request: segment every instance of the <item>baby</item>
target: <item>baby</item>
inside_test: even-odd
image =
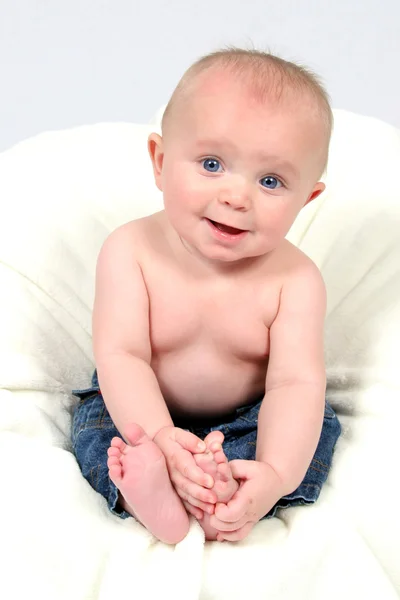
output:
[[[93,344],[97,370],[90,388],[76,392],[80,399],[73,417],[73,445],[84,476],[107,499],[110,510],[123,517],[133,516],[160,540],[173,545],[187,536],[190,514],[198,519],[208,539],[242,541],[261,518],[274,515],[277,508],[315,502],[328,473],[341,425],[325,399],[326,384],[323,341],[326,295],[323,281],[316,264],[284,238],[302,207],[318,197],[326,186],[319,180],[326,167],[333,118],[326,94],[315,77],[305,69],[264,52],[233,49],[218,51],[199,60],[185,73],[174,92],[162,119],[162,136],[152,132],[147,142],[156,184],[163,194],[164,210],[121,226],[107,238],[98,257],[93,323]]]

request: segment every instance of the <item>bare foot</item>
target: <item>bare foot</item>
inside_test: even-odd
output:
[[[216,431],[211,433],[204,439],[208,450],[204,453],[194,455],[196,464],[213,477],[215,482],[212,490],[216,493],[218,502],[227,503],[236,492],[239,486],[238,482],[233,478],[231,469],[222,448],[222,444],[224,437],[222,432]],[[210,525],[210,515],[204,512],[204,516],[199,521],[204,531],[207,540],[216,540],[218,531]]]
[[[186,536],[189,528],[189,519],[186,511],[171,483],[166,464],[165,458],[159,447],[147,436],[142,428],[136,424],[132,424],[127,427],[126,436],[129,446],[120,438],[114,437],[108,450],[108,460],[109,476],[119,490],[124,500],[123,507],[146,527],[156,537],[167,544],[176,544]]]

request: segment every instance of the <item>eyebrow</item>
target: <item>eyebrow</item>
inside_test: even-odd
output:
[[[265,162],[269,161],[273,163],[273,164],[278,170],[282,169],[282,170],[290,172],[293,177],[299,177],[299,171],[291,162],[272,155],[259,154],[258,157]]]
[[[291,162],[276,156],[261,152],[256,155],[259,160],[267,162],[272,162],[277,169],[282,169],[291,173],[294,177],[298,177],[299,173],[295,166]],[[209,138],[211,139],[202,139],[196,142],[196,146],[200,149],[204,147],[205,148],[209,148],[211,147],[223,149],[229,148],[237,151],[237,146],[233,143],[227,140],[218,140]]]

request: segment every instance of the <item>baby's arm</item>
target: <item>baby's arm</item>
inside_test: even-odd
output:
[[[279,311],[270,329],[270,355],[266,381],[265,396],[261,406],[258,421],[256,460],[264,462],[272,467],[282,482],[284,495],[292,492],[300,485],[312,460],[320,437],[324,415],[326,380],[324,360],[323,335],[326,306],[326,293],[322,276],[312,261],[306,260],[284,284],[281,293]]]
[[[132,230],[129,224],[114,231],[106,240],[100,252],[97,264],[95,298],[93,313],[93,343],[95,360],[101,389],[107,408],[119,432],[124,436],[125,425],[134,422],[139,424],[152,439],[161,428],[174,425],[161,393],[156,377],[150,365],[151,355],[149,324],[149,301],[146,288],[140,267],[136,259]]]
[[[301,483],[310,464],[318,443],[322,427],[325,401],[325,373],[323,353],[323,329],[326,301],[325,287],[320,274],[312,261],[305,263],[301,271],[284,284],[281,293],[279,311],[270,330],[270,357],[266,382],[265,396],[259,413],[256,455],[256,461],[236,460],[229,462],[233,476],[241,482],[240,488],[227,504],[217,504],[214,515],[210,517],[210,524],[219,531],[217,539],[235,541],[244,539],[255,523],[269,511],[279,499],[295,490]]]
[[[130,223],[114,231],[103,245],[97,262],[95,300],[93,314],[93,336],[94,352],[101,391],[112,420],[123,437],[127,425],[135,423],[141,426],[150,438],[154,440],[164,452],[172,481],[181,497],[190,496],[199,500],[197,504],[201,509],[205,506],[201,500],[209,501],[210,496],[214,501],[214,495],[202,487],[212,487],[214,481],[195,464],[192,453],[201,451],[196,446],[201,440],[192,434],[175,428],[155,375],[150,365],[151,353],[149,322],[149,300],[141,269],[135,257],[134,234]]]

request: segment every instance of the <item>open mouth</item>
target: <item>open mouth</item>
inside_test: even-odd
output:
[[[210,219],[207,219],[212,225],[221,231],[230,235],[238,235],[245,232],[246,230],[236,228],[220,223],[217,222]]]

